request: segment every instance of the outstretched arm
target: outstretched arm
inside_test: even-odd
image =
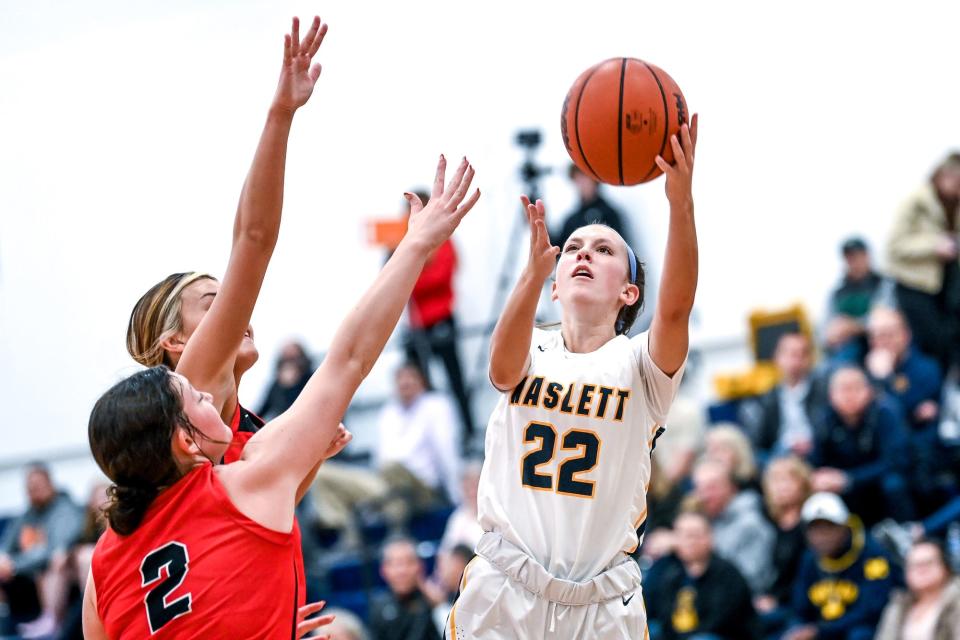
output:
[[[489,375],[492,383],[499,391],[507,391],[514,388],[521,380],[527,368],[537,305],[544,282],[556,266],[556,257],[561,249],[551,245],[545,222],[545,209],[541,200],[532,205],[526,196],[520,196],[530,228],[530,248],[528,262],[508,300],[494,330],[491,340]]]
[[[310,98],[320,73],[320,65],[311,63],[328,29],[317,16],[303,40],[299,40],[299,21],[294,17],[291,33],[285,36],[283,62],[279,82],[253,162],[242,191],[234,224],[231,254],[219,291],[210,309],[185,347],[177,368],[195,387],[213,393],[215,405],[222,411],[227,400],[236,396],[236,382],[233,376],[234,360],[250,320],[268,264],[277,241],[281,216],[287,143],[294,113]]]
[[[682,125],[678,141],[676,134],[670,138],[675,160],[673,167],[658,155],[656,161],[658,166],[666,175],[666,192],[670,205],[670,218],[665,260],[657,302],[649,335],[649,351],[652,359],[663,372],[672,375],[682,366],[687,354],[689,343],[689,318],[693,307],[698,277],[698,250],[692,192],[692,179],[697,132],[698,116],[694,113],[690,127]]]
[[[341,325],[322,364],[293,405],[250,439],[240,462],[221,469],[221,476],[233,474],[231,497],[242,511],[259,522],[286,530],[292,520],[295,491],[306,475],[321,459],[337,435],[338,424],[358,386],[370,371],[395,327],[428,255],[452,234],[462,218],[480,198],[478,190],[465,200],[474,172],[464,159],[450,183],[444,189],[445,161],[441,156],[431,199],[425,208],[416,196],[406,194],[412,205],[408,232],[373,284]]]

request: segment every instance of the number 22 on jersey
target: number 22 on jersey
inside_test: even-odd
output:
[[[521,460],[521,485],[535,490],[552,491],[569,496],[590,498],[594,496],[595,482],[577,477],[592,470],[598,465],[601,441],[598,435],[592,431],[572,428],[560,435],[552,424],[544,422],[530,421],[523,430],[523,439],[525,443],[537,443],[537,446],[526,453]],[[579,455],[568,457],[559,464],[555,475],[543,472],[538,468],[553,461],[556,456],[558,439],[561,451],[577,451]]]

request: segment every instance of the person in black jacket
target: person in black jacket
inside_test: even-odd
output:
[[[751,600],[751,592],[745,580],[733,565],[713,553],[710,523],[706,516],[697,512],[684,512],[673,522],[677,541],[675,552],[657,561],[650,570],[644,581],[644,594],[652,640],[751,640],[759,638],[756,615]]]
[[[398,537],[391,540],[384,546],[381,573],[390,588],[390,593],[374,602],[371,609],[371,635],[374,640],[440,640],[441,636],[434,623],[432,615],[432,606],[420,589],[424,574],[423,564],[416,552],[415,542],[411,539]]]
[[[906,479],[910,463],[909,442],[901,414],[884,396],[877,396],[863,371],[854,366],[844,365],[834,372],[830,380],[830,407],[823,416],[811,461],[816,468],[812,481],[813,490],[841,494],[852,509],[870,526],[887,516],[902,522],[913,519],[914,509]]]

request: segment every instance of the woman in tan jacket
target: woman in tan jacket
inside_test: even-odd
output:
[[[960,362],[960,351],[957,347],[960,329],[957,318],[960,313],[960,268],[958,246],[960,227],[960,153],[954,152],[940,164],[929,181],[925,183],[902,205],[896,216],[887,245],[888,273],[896,282],[897,303],[907,318],[917,344],[921,350],[937,359],[946,372],[949,365]]]
[[[894,592],[884,611],[874,640],[955,640],[960,638],[960,579],[953,575],[947,563],[943,549],[938,543],[928,540],[921,540],[912,547],[906,556],[905,575],[908,590]]]

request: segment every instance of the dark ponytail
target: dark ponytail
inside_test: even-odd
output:
[[[109,501],[104,512],[112,529],[119,534],[127,536],[136,530],[153,501],[162,490],[176,482],[181,475],[171,452],[171,443],[176,427],[194,430],[183,410],[182,401],[168,367],[158,366],[133,375],[116,384],[97,401],[90,416],[88,434],[91,450],[99,467],[114,484],[108,490]]]

